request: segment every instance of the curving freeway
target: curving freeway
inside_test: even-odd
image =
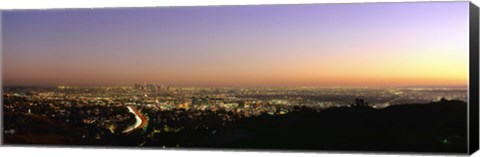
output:
[[[141,114],[138,110],[131,106],[127,106],[129,112],[135,115],[135,120],[136,120],[134,124],[126,128],[122,133],[128,133],[137,129],[143,128],[147,123],[147,120],[145,116]]]

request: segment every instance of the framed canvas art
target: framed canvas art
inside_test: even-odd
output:
[[[224,150],[275,151],[340,151],[404,153],[455,154],[468,155],[478,150],[479,86],[478,7],[469,1],[429,2],[268,5],[204,6],[83,9],[1,10],[2,122],[2,144],[10,146],[49,146],[72,147]]]

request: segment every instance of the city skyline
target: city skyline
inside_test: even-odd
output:
[[[30,85],[51,86],[62,85],[85,86],[108,86],[131,85],[136,82],[145,82],[175,86],[333,86],[349,87],[364,86],[374,87],[397,86],[466,86],[468,82],[468,2],[440,2],[432,3],[341,4],[301,5],[289,5],[174,7],[117,9],[39,10],[7,11],[3,12],[3,52],[2,56],[3,85]]]

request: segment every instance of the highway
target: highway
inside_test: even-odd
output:
[[[131,106],[127,106],[129,112],[135,115],[135,120],[136,120],[134,124],[126,128],[122,133],[128,133],[133,131],[137,129],[143,128],[147,123],[147,120],[145,116],[141,114],[138,110]]]

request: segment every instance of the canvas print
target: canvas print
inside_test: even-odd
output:
[[[2,92],[3,144],[27,146],[110,147],[130,148],[278,150],[323,151],[385,151],[456,153],[466,153],[468,141],[467,113],[469,81],[469,2],[419,2],[409,3],[321,4],[169,7],[137,8],[25,10],[2,11]]]

